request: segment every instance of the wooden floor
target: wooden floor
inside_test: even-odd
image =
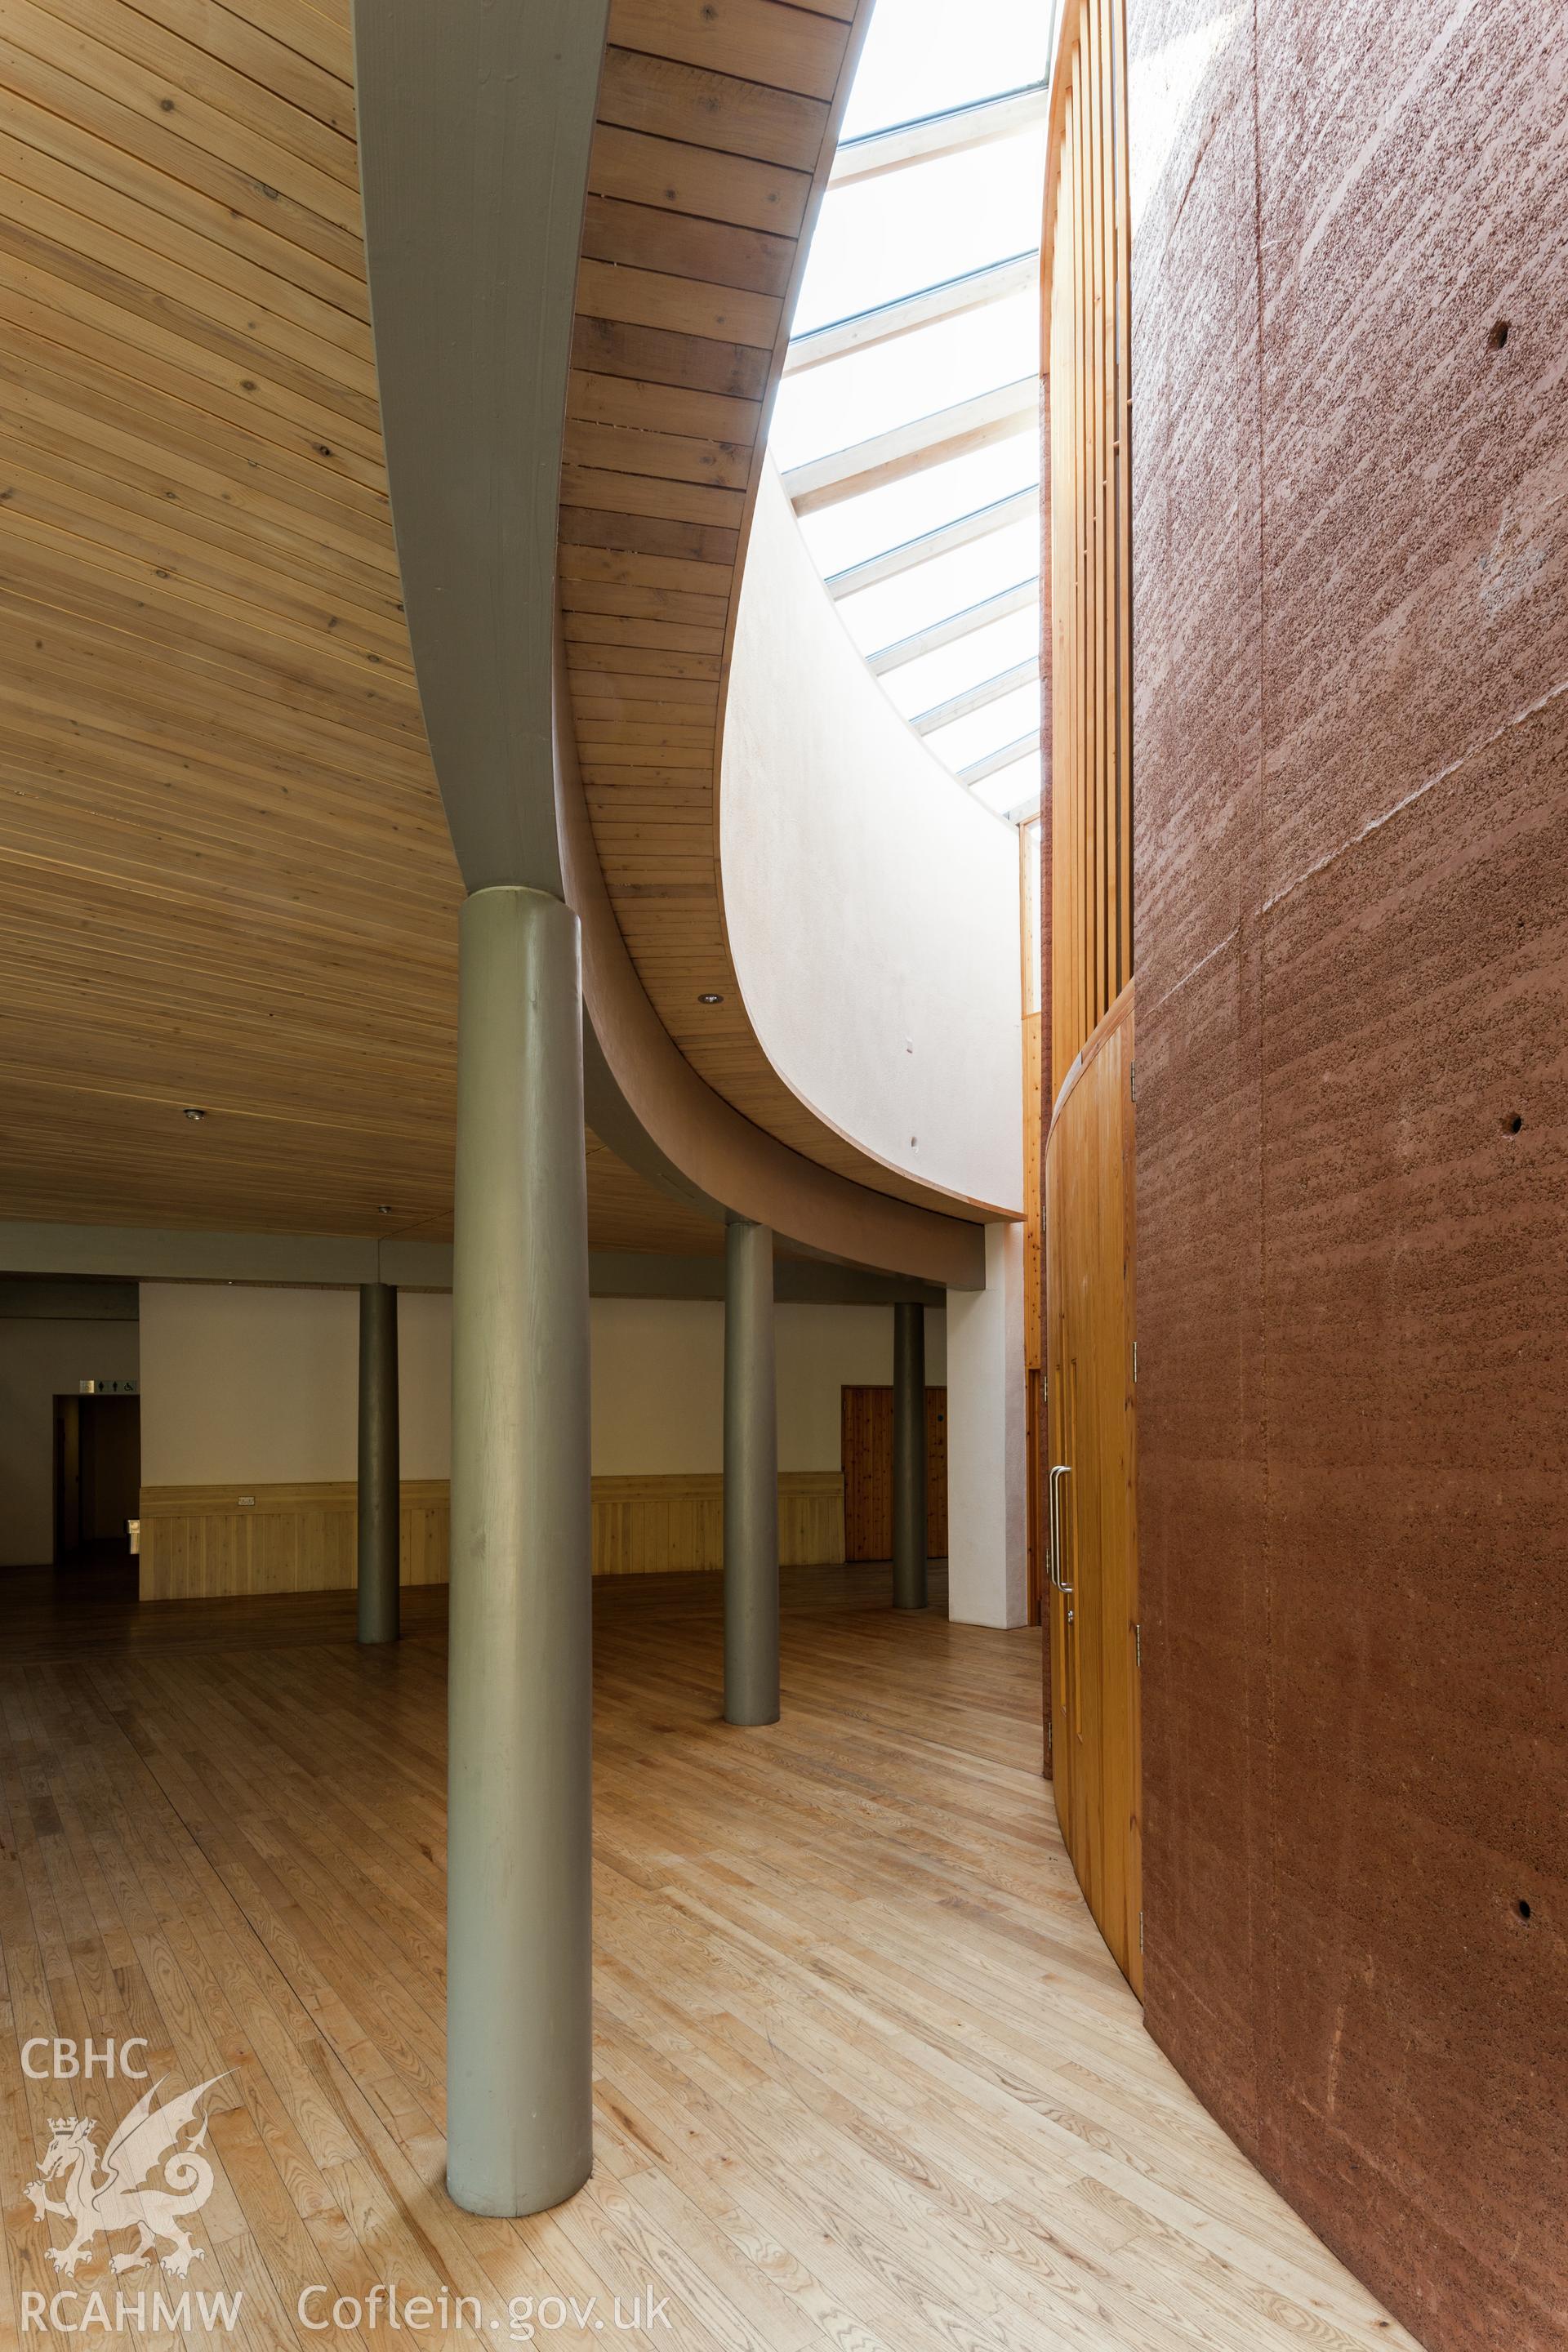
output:
[[[138,1607],[107,1582],[0,1576],[0,2182],[5,2232],[0,2341],[473,2347],[474,2333],[330,2319],[333,2295],[478,2296],[489,2341],[647,2343],[673,2352],[1018,2352],[1409,2345],[1220,2136],[1154,2048],[1076,1892],[1038,1769],[1038,1640],[889,1613],[883,1571],[837,1569],[788,1575],[783,1724],[741,1733],[716,1720],[721,1634],[714,1578],[616,1579],[597,1594],[597,2165],[567,2208],[522,2224],[470,2219],[442,2192],[443,1592],[412,1591],[395,1652],[357,1652],[345,1594]],[[56,2292],[47,2232],[25,2198],[57,2114],[123,2115],[141,2085],[26,2081],[19,2046],[32,2034],[145,2036],[172,2091],[223,2075],[211,2101],[216,2188],[190,2227],[204,2252],[186,2285],[245,2291],[239,2326],[19,2336],[24,2290]],[[178,2293],[152,2270],[110,2280],[101,2239],[78,2288]],[[650,2291],[666,2301],[635,2330],[616,2327]]]

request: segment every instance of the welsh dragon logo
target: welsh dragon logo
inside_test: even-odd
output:
[[[182,2147],[181,2136],[195,2123],[198,2104],[221,2075],[155,2108],[153,2104],[161,2084],[154,2084],[118,2126],[100,2155],[94,2143],[95,2121],[69,2116],[51,2119],[52,2137],[40,2166],[40,2177],[25,2189],[37,2219],[58,2214],[73,2223],[75,2234],[68,2245],[47,2249],[48,2259],[63,2274],[72,2277],[100,2232],[110,2237],[132,2228],[140,2233],[135,2247],[110,2259],[115,2274],[141,2267],[157,2252],[163,2271],[182,2279],[204,2251],[194,2245],[181,2218],[200,2210],[215,2186],[211,2163],[199,2152],[206,2139],[207,2116]],[[46,2184],[63,2179],[62,2198],[49,2197]],[[162,2181],[148,2180],[161,2166]]]

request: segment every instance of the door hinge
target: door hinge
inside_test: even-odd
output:
[[[1131,1365],[1133,1384],[1136,1384],[1138,1378],[1138,1343],[1134,1339],[1131,1349]]]
[[[1141,1622],[1137,1622],[1133,1627],[1135,1641],[1135,1662],[1138,1667],[1142,1667],[1142,1636]]]
[[[1130,1098],[1136,1101],[1136,1065],[1134,1059],[1130,1062]]]
[[[1139,1916],[1138,1937],[1138,1947],[1141,1953],[1144,1950],[1144,1914],[1140,1908]]]

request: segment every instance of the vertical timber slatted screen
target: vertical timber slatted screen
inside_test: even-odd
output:
[[[1132,974],[1130,420],[1130,205],[1125,0],[1065,0],[1054,74],[1042,240],[1042,314],[1047,477],[1043,569],[1048,677],[1044,892],[1051,912],[1044,1011],[1050,1042],[1047,1105],[1054,1100],[1075,1058]]]

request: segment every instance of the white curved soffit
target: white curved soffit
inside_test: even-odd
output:
[[[1004,1216],[1021,1213],[1023,1187],[1019,852],[1016,830],[976,803],[915,735],[889,701],[845,628],[802,536],[776,469],[768,463],[756,500],[730,669],[721,765],[720,859],[726,930],[748,1017],[775,1071],[808,1109],[871,1157],[964,1202]]]

